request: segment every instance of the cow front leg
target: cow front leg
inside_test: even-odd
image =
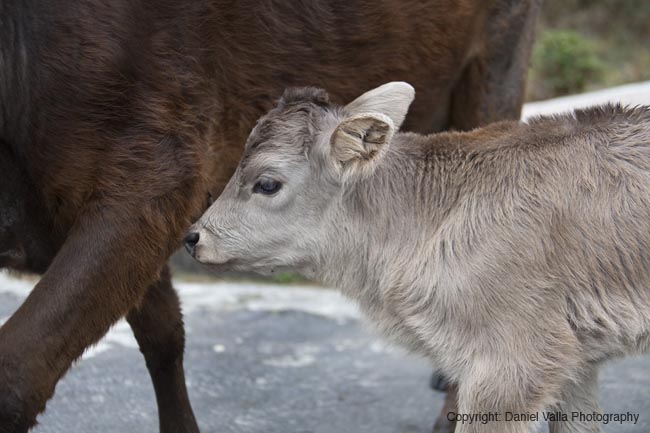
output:
[[[129,312],[127,320],[131,327],[145,359],[153,384],[157,400],[161,433],[198,433],[199,430],[189,400],[186,387],[183,365],[183,357],[185,338],[182,316],[178,297],[171,283],[169,269],[166,267],[157,282],[150,286],[141,304]]]
[[[0,433],[23,433],[35,423],[36,416],[45,408],[46,401],[52,396],[57,382],[87,347],[97,342],[113,324],[141,302],[148,287],[159,278],[166,259],[180,237],[183,228],[170,228],[161,215],[163,206],[147,210],[142,206],[116,209],[105,205],[96,204],[83,210],[47,271],[24,302],[14,314],[0,329]]]

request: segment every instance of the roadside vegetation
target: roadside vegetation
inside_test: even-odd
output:
[[[632,82],[650,80],[650,0],[545,0],[537,34],[537,39],[532,56],[527,96],[528,100],[537,100],[609,87]]]

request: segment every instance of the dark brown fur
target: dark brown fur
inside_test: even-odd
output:
[[[31,295],[0,330],[0,433],[25,432],[44,408],[58,380],[89,345],[97,342],[120,317],[127,316],[147,361],[157,394],[162,432],[197,432],[185,387],[182,364],[184,340],[181,314],[164,264],[192,220],[204,209],[207,191],[218,194],[236,166],[245,138],[257,118],[271,107],[286,86],[313,85],[328,88],[336,103],[389,80],[405,80],[415,85],[418,95],[405,127],[422,133],[450,128],[468,129],[493,120],[518,117],[522,100],[524,77],[539,0],[452,1],[448,0],[320,1],[126,1],[2,0],[0,6],[0,162],[10,181],[1,183],[0,265],[44,274]],[[7,209],[16,209],[22,217],[9,216]]]

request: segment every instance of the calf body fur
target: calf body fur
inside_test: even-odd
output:
[[[471,132],[424,135],[397,132],[414,94],[407,83],[390,83],[361,96],[344,108],[329,104],[326,93],[316,89],[288,90],[279,104],[252,131],[240,166],[223,193],[192,229],[201,238],[192,251],[196,258],[215,267],[269,273],[280,267],[290,267],[338,288],[357,302],[387,337],[428,358],[459,385],[459,413],[498,412],[529,413],[554,409],[565,413],[598,411],[597,371],[606,359],[649,350],[650,318],[650,109],[602,106],[560,116],[533,119],[530,123],[500,122]],[[479,425],[458,424],[457,432],[531,432],[531,422],[501,422]],[[598,432],[599,424],[557,420],[550,425],[551,432]],[[273,194],[256,193],[254,186],[271,178],[283,185]]]

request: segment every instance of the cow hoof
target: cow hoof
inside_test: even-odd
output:
[[[449,384],[447,378],[437,371],[434,371],[430,379],[430,387],[435,390],[442,391],[446,391]]]
[[[187,417],[183,419],[179,419],[178,422],[171,423],[161,424],[160,429],[160,433],[201,433],[196,422],[192,414],[191,417]]]

